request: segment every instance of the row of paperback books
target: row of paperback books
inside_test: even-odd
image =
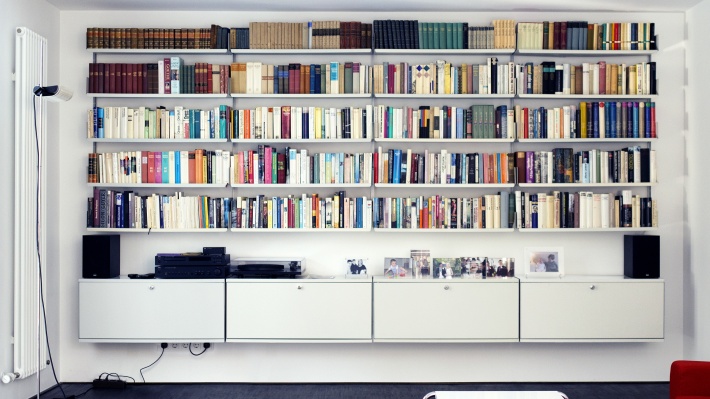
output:
[[[546,21],[542,22],[520,22],[517,26],[518,49],[585,50],[656,50],[655,23],[639,22],[591,23],[585,21]]]
[[[210,28],[112,28],[88,27],[86,33],[86,49],[228,49],[230,30],[213,24]]]
[[[518,139],[602,138],[657,138],[656,107],[655,102],[623,101],[613,101],[599,102],[581,102],[577,105],[573,105],[551,108],[529,108],[516,105],[514,109],[515,127]]]
[[[92,197],[88,197],[87,214],[87,228],[137,228],[160,229],[194,229],[227,228],[229,224],[229,205],[233,199],[227,198],[213,198],[205,196],[187,196],[179,192],[174,195],[155,194],[142,196],[130,191],[120,191],[95,188]]]
[[[370,185],[372,181],[372,153],[316,153],[310,154],[304,149],[299,150],[288,147],[280,152],[275,148],[269,146],[259,145],[257,151],[249,150],[237,152],[232,157],[233,178],[232,183],[237,184],[357,184]]]
[[[185,65],[179,56],[162,59],[155,63],[132,64],[124,63],[89,63],[88,93],[160,94],[217,94],[229,92],[230,78],[230,65],[222,65],[206,63],[197,63],[193,65]]]
[[[212,109],[205,110],[193,109],[177,106],[173,109],[140,107],[135,108],[123,107],[95,107],[87,111],[87,138],[116,139],[224,139],[231,137],[232,127],[232,108],[223,104]]]
[[[370,87],[371,67],[357,62],[331,62],[323,64],[307,64],[293,63],[282,65],[272,65],[259,62],[231,63],[231,93],[236,94],[362,94],[370,93]]]
[[[629,190],[622,190],[619,194],[609,193],[594,193],[585,191],[575,192],[530,193],[515,191],[515,205],[516,225],[518,229],[553,228],[583,228],[657,227],[657,203],[650,197],[642,197],[634,194]]]
[[[314,21],[290,23],[286,22],[249,22],[249,49],[357,49],[361,48],[370,49],[372,45],[372,24],[352,21],[351,22],[330,20],[332,21]]]
[[[596,63],[583,63],[579,66],[566,63],[544,62],[537,65],[530,63],[516,65],[517,93],[522,94],[570,94],[615,95],[619,94],[634,95],[656,95],[656,62],[644,62],[636,64],[611,64],[604,61],[600,61]]]
[[[575,151],[571,148],[556,148],[551,151],[518,151],[515,155],[518,183],[655,183],[657,178],[656,171],[656,151],[638,146],[633,146],[619,150],[611,151],[598,149]]]
[[[464,64],[457,66],[444,60],[437,60],[432,63],[411,65],[407,62],[395,63],[386,62],[380,65],[373,66],[374,93],[379,94],[515,94],[516,89],[514,63],[499,64],[497,57],[489,57],[485,64]]]
[[[373,25],[373,48],[378,49],[510,49],[515,48],[515,22],[511,20],[492,20],[492,26],[471,26],[464,22],[420,22],[416,20],[374,20]]]
[[[230,163],[231,153],[226,150],[208,150],[199,149],[192,151],[125,151],[109,153],[89,153],[87,182],[92,183],[125,184],[212,184],[222,186],[229,184]]]
[[[375,183],[406,184],[506,184],[515,182],[515,176],[510,171],[513,159],[512,154],[504,153],[450,153],[446,150],[435,152],[426,150],[422,153],[414,153],[411,149],[403,150],[397,149],[383,150],[381,146],[374,155],[374,169]]]
[[[485,195],[478,197],[462,197],[454,198],[437,195],[429,197],[373,197],[372,216],[374,228],[391,229],[494,229],[507,228],[508,215],[507,211],[508,207],[501,205],[509,203],[509,192],[502,192],[498,194]],[[502,226],[501,221],[505,222]]]
[[[469,107],[439,106],[400,107],[394,107],[383,105],[375,105],[374,130],[376,138],[395,139],[409,138],[414,139],[466,139],[513,139],[515,134],[514,113],[505,105],[498,106],[490,105],[473,105]]]

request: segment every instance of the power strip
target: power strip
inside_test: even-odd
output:
[[[93,382],[93,388],[98,389],[125,389],[126,385],[126,381],[113,379],[112,380],[106,379],[94,379]]]

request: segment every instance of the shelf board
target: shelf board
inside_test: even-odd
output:
[[[518,183],[518,186],[522,188],[539,187],[564,188],[562,187],[651,187],[656,183],[645,182],[643,183]]]
[[[329,233],[362,233],[372,231],[368,228],[231,228],[229,231],[233,233],[316,233],[320,232]]]
[[[512,94],[398,94],[381,93],[377,94],[373,94],[375,98],[420,98],[424,99],[451,98],[495,98],[508,99],[516,97]]]
[[[159,183],[88,183],[89,186],[94,187],[121,188],[224,188],[228,186],[225,184],[181,184]]]
[[[512,228],[483,228],[471,229],[473,228],[465,229],[448,229],[426,228],[374,228],[373,230],[378,233],[510,233],[516,230]]]
[[[645,95],[636,95],[614,94],[517,94],[515,98],[526,99],[654,99],[658,97],[658,95],[651,94]]]
[[[430,188],[449,188],[460,189],[483,188],[510,188],[516,185],[512,183],[492,184],[424,184],[402,183],[375,183],[375,188],[423,188],[421,189]]]
[[[229,53],[227,49],[152,49],[134,49],[124,48],[118,49],[96,48],[87,48],[86,50],[91,53],[102,54],[112,54],[110,53],[119,54],[227,54]]]
[[[612,232],[647,232],[656,231],[658,227],[640,227],[638,228],[628,227],[622,228],[541,228],[530,228],[516,229],[516,231],[523,233],[584,233],[605,232],[603,233]]]
[[[375,142],[379,142],[384,143],[388,142],[395,143],[424,143],[428,144],[433,143],[510,143],[514,141],[514,139],[475,139],[469,138],[465,139],[455,138],[444,138],[440,139],[426,138],[375,138]]]
[[[296,139],[290,138],[292,139],[232,139],[231,143],[250,144],[279,144],[300,143],[309,144],[313,143],[318,144],[341,143],[371,143],[372,139],[300,139]]]
[[[132,228],[87,228],[87,232],[102,232],[125,233],[204,233],[223,232],[227,232],[228,228],[194,228],[172,229],[164,229]]]
[[[321,184],[235,184],[237,183],[229,185],[234,188],[249,188],[268,189],[291,188],[368,188],[372,185],[368,183],[343,183]]]
[[[265,94],[237,93],[233,93],[230,97],[239,98],[278,98],[282,99],[293,98],[371,98],[372,95],[368,93],[360,94],[361,93],[352,94],[354,93],[332,94],[304,94],[300,93],[288,94]]]
[[[646,56],[654,54],[658,52],[658,50],[570,50],[548,49],[517,49],[514,54],[525,55],[563,56],[591,56],[608,55],[612,56],[631,55],[642,55]]]
[[[118,139],[106,138],[91,138],[87,139],[91,142],[100,143],[149,143],[172,144],[205,143],[227,143],[229,139],[142,139],[122,138]]]
[[[336,55],[340,54],[344,55],[359,54],[369,54],[373,51],[368,48],[363,49],[357,48],[359,49],[231,49],[230,52],[235,55],[246,55],[251,54],[264,55],[287,54],[295,54],[312,55],[319,54]]]
[[[543,139],[517,139],[516,141],[520,143],[622,143],[627,142],[631,143],[636,142],[652,142],[658,140],[657,138],[559,138],[551,139],[545,138]]]
[[[515,51],[515,49],[374,49],[374,54],[385,54],[408,55],[423,55],[430,54],[434,55],[439,54],[448,54],[452,55],[456,54],[471,55],[512,55]]]
[[[87,93],[87,97],[102,98],[228,98],[229,95],[225,93],[217,94],[149,94],[127,93]]]

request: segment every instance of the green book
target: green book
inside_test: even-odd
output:
[[[454,23],[455,27],[454,36],[455,44],[454,48],[457,49],[463,49],[463,38],[462,33],[463,23]]]
[[[443,48],[449,49],[453,49],[454,47],[454,32],[453,23],[446,23],[446,46]]]
[[[446,43],[447,43],[446,36],[446,23],[438,23],[439,29],[439,47],[436,47],[440,49],[445,49],[447,48]]]
[[[425,29],[425,23],[419,21],[418,26],[419,47],[421,49],[427,49],[427,41]]]
[[[424,23],[426,24],[427,36],[427,45],[428,45],[427,49],[431,49],[435,48],[434,33],[434,23]]]
[[[433,49],[437,49],[441,48],[440,45],[440,34],[439,23],[429,23],[432,25],[433,39],[433,43],[430,43],[430,48]]]

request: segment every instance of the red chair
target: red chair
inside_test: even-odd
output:
[[[689,399],[710,398],[710,362],[678,360],[672,363],[670,375],[670,399]]]

